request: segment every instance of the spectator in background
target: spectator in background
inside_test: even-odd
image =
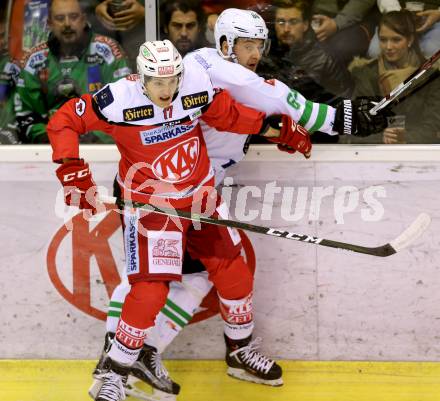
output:
[[[119,44],[112,39],[101,35],[94,34],[86,23],[86,16],[77,0],[52,0],[48,22],[51,32],[47,41],[32,49],[24,58],[17,86],[18,98],[15,107],[22,141],[29,143],[47,143],[46,126],[48,118],[66,101],[83,93],[94,93],[107,83],[112,82],[131,73],[124,54]],[[97,132],[87,134],[83,142],[109,142],[104,134]]]
[[[11,62],[7,49],[5,26],[6,28],[6,24],[5,18],[6,16],[6,9],[4,8],[0,10],[0,144],[15,144],[19,143],[14,111],[13,104],[13,97],[15,90],[15,82],[19,73],[19,68],[16,63]]]
[[[428,58],[439,49],[440,45],[440,0],[430,0],[419,4],[423,6],[424,10],[415,12],[416,16],[417,29],[416,30],[420,38],[420,46],[423,53]],[[398,11],[402,9],[401,3],[405,4],[396,0],[378,0],[377,4],[380,12],[385,13],[392,11]],[[378,56],[380,51],[379,45],[378,34],[376,32],[370,44],[368,52],[369,57],[374,58]]]
[[[425,60],[421,52],[418,42],[414,17],[410,12],[403,10],[384,14],[379,25],[379,38],[380,54],[377,60],[362,60],[353,68],[352,73],[355,80],[355,88],[353,96],[378,96],[382,97],[388,93],[418,68]],[[375,138],[377,143],[440,143],[440,80],[434,78],[439,75],[439,71],[435,70],[434,75],[422,87],[418,88],[409,96],[402,99],[393,109],[396,115],[402,115],[406,116],[404,138],[399,138],[395,128],[387,128],[382,136]],[[371,139],[367,142],[371,143]]]
[[[162,39],[169,39],[176,47],[182,56],[195,49],[207,46],[205,36],[205,15],[200,5],[200,1],[186,0],[176,0],[172,1],[164,1],[161,7],[161,27],[163,32]]]
[[[117,2],[114,0],[105,0],[97,5],[95,9],[96,16],[107,29],[113,31],[115,30],[120,31],[129,31],[136,27],[139,24],[144,22],[145,18],[145,9],[144,4],[136,0],[124,0]],[[119,3],[121,4],[114,4]]]
[[[89,10],[91,5],[94,12],[89,12],[88,17],[95,31],[112,37],[120,43],[124,49],[130,62],[130,67],[134,70],[136,67],[136,58],[140,44],[145,41],[145,13],[144,0],[105,0],[101,2],[98,0],[89,0]]]
[[[356,55],[363,55],[367,52],[370,40],[374,33],[375,24],[377,15],[376,0],[314,0],[312,6],[312,20],[317,39],[325,45],[332,56],[343,64],[348,65]]]
[[[315,102],[326,103],[339,97],[350,97],[352,89],[352,78],[346,67],[341,64],[330,55],[325,48],[316,38],[314,32],[310,27],[311,11],[307,0],[278,0],[273,2],[274,8],[274,15],[275,37],[268,57],[263,58],[258,69],[259,74],[269,79],[274,78],[281,80],[289,86],[296,89],[307,98]]]

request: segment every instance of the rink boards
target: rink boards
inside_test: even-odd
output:
[[[316,147],[311,161],[275,152],[272,147],[253,148],[244,162],[231,168],[231,218],[281,229],[370,246],[380,245],[393,239],[421,212],[430,213],[432,224],[408,251],[384,259],[333,250],[249,233],[256,260],[255,304],[256,334],[264,338],[264,351],[274,357],[287,360],[321,360],[440,361],[440,243],[440,153],[437,147],[340,146]],[[0,351],[1,358],[20,359],[92,359],[97,357],[103,341],[105,309],[111,289],[117,284],[123,264],[122,240],[117,219],[104,215],[101,221],[87,224],[76,221],[74,233],[65,227],[60,208],[54,206],[59,186],[47,146],[25,148],[9,147],[0,149],[0,181],[3,196],[0,217],[2,319]],[[165,354],[172,359],[223,359],[222,324],[217,315],[209,319],[187,327]],[[114,147],[85,147],[82,154],[90,163],[96,182],[110,189],[118,158]]]

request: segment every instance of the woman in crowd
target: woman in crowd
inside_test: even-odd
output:
[[[383,97],[399,84],[411,75],[425,60],[420,50],[416,32],[416,28],[413,15],[405,10],[389,12],[382,16],[379,26],[379,35],[380,53],[378,58],[373,60],[357,60],[356,65],[352,65],[352,73],[355,83],[353,98],[359,96],[376,96]],[[393,108],[394,114],[405,116],[405,129],[402,136],[398,128],[387,127],[382,136],[369,137],[367,142],[372,143],[372,138],[377,143],[440,143],[440,116],[438,112],[440,104],[440,82],[437,78],[439,73],[438,68],[431,78]]]

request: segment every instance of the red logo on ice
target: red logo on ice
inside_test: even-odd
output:
[[[101,309],[94,305],[92,293],[103,285],[109,298],[113,290],[121,280],[115,258],[123,256],[117,253],[122,251],[115,244],[122,243],[120,215],[114,212],[110,212],[97,224],[90,223],[83,218],[82,213],[75,216],[71,221],[73,228],[70,232],[64,225],[56,232],[49,246],[47,256],[47,266],[50,279],[56,289],[65,300],[86,314],[104,321],[106,317],[106,307]],[[203,300],[199,311],[194,316],[190,323],[195,323],[211,317],[219,312],[219,302],[216,289],[212,288],[210,292]],[[254,251],[250,241],[244,232],[239,231],[247,261],[253,274],[256,264]],[[157,245],[158,252],[170,255],[176,255],[175,243],[168,239],[166,244]],[[99,278],[96,277],[96,266],[99,272]]]
[[[92,300],[92,287],[96,288],[101,285],[105,287],[106,292],[109,298],[120,281],[117,264],[114,258],[110,243],[110,239],[116,232],[120,232],[120,216],[113,212],[107,214],[98,224],[93,225],[84,219],[81,213],[71,219],[72,230],[70,231],[63,225],[54,236],[48,249],[47,260],[49,277],[57,290],[68,302],[89,315],[102,320],[106,319],[106,312],[96,307]],[[92,276],[92,261],[95,261],[101,277],[98,283]],[[70,279],[66,280],[65,272],[70,275]],[[122,242],[122,238],[118,241]]]
[[[172,183],[177,183],[186,180],[194,171],[198,161],[200,148],[199,138],[194,137],[180,143],[169,149],[156,158],[152,165],[152,169],[155,176],[161,180]]]

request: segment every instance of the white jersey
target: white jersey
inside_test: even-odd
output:
[[[287,115],[311,132],[319,131],[334,135],[333,126],[335,115],[335,109],[327,105],[308,101],[299,93],[278,80],[272,80],[266,81],[253,72],[238,64],[224,59],[218,54],[216,49],[202,48],[185,56],[186,66],[190,67],[194,64],[201,66],[206,70],[211,79],[213,86],[228,90],[236,101],[264,112],[268,115],[275,114],[283,114]],[[247,136],[230,133],[219,133],[214,129],[202,124],[202,128],[210,159],[216,173],[216,185],[223,178],[225,168],[241,160],[245,154]]]

